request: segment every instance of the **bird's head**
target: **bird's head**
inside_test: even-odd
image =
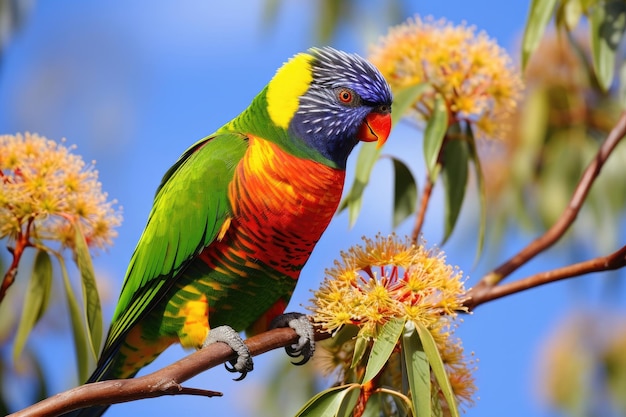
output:
[[[350,54],[328,47],[311,49],[295,56],[280,68],[268,86],[266,98],[268,113],[274,124],[286,130],[294,143],[288,144],[291,149],[307,151],[313,150],[339,168],[344,168],[349,154],[359,141],[373,142],[377,141],[379,147],[387,140],[391,127],[391,110],[392,98],[389,86],[378,70],[370,63],[356,54]]]

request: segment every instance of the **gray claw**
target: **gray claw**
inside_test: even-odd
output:
[[[286,313],[275,318],[270,324],[270,328],[290,327],[295,330],[299,337],[298,343],[292,345],[285,348],[287,355],[293,358],[303,356],[299,362],[291,362],[296,365],[302,365],[308,362],[313,356],[315,350],[314,337],[314,329],[309,319],[305,314],[293,312],[291,313]]]
[[[217,342],[221,342],[227,344],[237,355],[236,359],[229,361],[230,365],[225,364],[225,368],[230,372],[239,372],[241,375],[233,380],[238,381],[244,379],[248,372],[253,371],[253,361],[249,350],[238,333],[229,326],[219,326],[209,331],[208,335],[203,344],[204,347]]]

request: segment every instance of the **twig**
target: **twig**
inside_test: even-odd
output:
[[[196,395],[209,396],[222,395],[217,392],[180,386],[183,382],[204,371],[214,367],[234,358],[235,354],[226,344],[216,343],[197,351],[166,367],[144,376],[128,379],[103,381],[80,386],[55,395],[24,409],[12,414],[6,417],[53,417],[80,408],[97,405],[107,405],[167,395]],[[274,349],[291,345],[297,342],[299,337],[292,328],[279,328],[251,337],[245,341],[252,355],[256,356]],[[330,337],[328,333],[316,332],[316,340],[320,340]]]
[[[626,112],[623,112],[615,126],[611,131],[594,158],[585,170],[578,184],[568,205],[556,223],[541,236],[533,241],[511,258],[483,277],[479,283],[469,291],[468,296],[481,300],[486,298],[493,287],[535,256],[551,246],[562,237],[575,220],[595,180],[598,176],[604,164],[616,146],[626,134]]]
[[[622,267],[626,266],[626,245],[617,251],[609,255],[588,260],[563,267],[540,273],[509,283],[491,287],[489,291],[474,295],[465,302],[464,306],[471,310],[483,303],[546,284],[569,278],[575,277],[591,273],[618,269]]]
[[[433,181],[431,180],[430,175],[427,175],[424,187],[421,198],[420,207],[416,217],[416,221],[411,237],[411,243],[417,244],[421,231],[425,218],[426,211],[428,206],[434,185]]]
[[[0,303],[2,302],[10,286],[14,283],[18,270],[19,263],[26,247],[32,246],[30,240],[30,229],[34,220],[32,217],[28,221],[24,232],[18,233],[14,248],[8,248],[12,255],[12,262],[4,276],[2,283],[0,286]]]

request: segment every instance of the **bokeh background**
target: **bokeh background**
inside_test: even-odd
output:
[[[17,25],[9,31],[4,20],[0,64],[0,133],[34,132],[55,140],[66,139],[86,161],[95,160],[104,189],[123,206],[124,222],[113,247],[95,257],[95,264],[103,295],[105,324],[110,319],[130,255],[146,221],[154,192],[164,172],[192,142],[209,134],[243,110],[285,60],[310,46],[325,44],[366,55],[369,44],[385,34],[388,27],[414,15],[441,17],[458,24],[464,21],[486,32],[515,57],[530,3],[493,0],[395,1],[350,1],[334,32],[324,32],[329,19],[320,13],[322,2],[242,0],[215,2],[197,0],[108,2],[77,0],[19,2],[19,16],[10,20]],[[601,309],[589,327],[601,325],[606,317],[624,314],[624,291],[617,273],[590,276],[539,288],[480,306],[472,315],[465,316],[457,331],[467,351],[473,351],[479,360],[477,373],[478,399],[466,416],[543,416],[560,415],[541,400],[545,361],[539,360],[548,336],[553,335],[567,317]],[[158,416],[196,414],[242,416],[264,415],[260,409],[273,400],[264,389],[277,378],[288,378],[276,370],[284,368],[289,359],[279,350],[256,358],[255,369],[243,382],[235,382],[221,366],[195,378],[186,384],[224,392],[223,398],[166,397],[116,405],[109,410],[107,416],[145,415]],[[362,214],[352,229],[344,212],[335,218],[304,270],[289,309],[302,311],[338,252],[360,241],[361,237],[392,231],[392,164],[382,161],[377,165],[365,194]],[[513,227],[495,247],[488,238],[486,253],[475,263],[477,197],[470,191],[459,225],[449,242],[443,246],[449,262],[459,266],[468,276],[468,286],[535,237],[535,233]],[[74,354],[61,291],[57,291],[53,314],[44,318],[29,340],[29,347],[40,360],[51,394],[76,385]],[[595,255],[596,235],[573,244],[558,245],[514,274],[523,276]],[[410,158],[421,182],[421,146],[414,145],[420,133],[409,124],[401,124],[391,134],[385,152]],[[436,189],[423,232],[429,244],[439,244],[443,231],[440,189]],[[27,406],[33,387],[19,377],[2,387],[15,408]],[[291,415],[307,400],[287,384],[275,402],[285,401],[281,415]],[[143,372],[154,370],[183,356],[185,352],[174,346]],[[400,234],[410,234],[411,219],[395,230]],[[348,168],[350,184],[356,160],[353,156]],[[5,309],[0,322],[9,323],[11,313]],[[621,219],[615,228],[623,231]]]

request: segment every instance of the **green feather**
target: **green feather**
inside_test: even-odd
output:
[[[247,149],[247,140],[246,136],[230,133],[220,133],[198,142],[188,149],[165,175],[155,197],[146,227],[132,256],[103,353],[100,357],[107,358],[109,352],[115,349],[125,334],[173,283],[173,277],[196,255],[216,238],[225,220],[232,213],[228,197],[228,186],[232,179],[236,167]]]
[[[315,161],[334,168],[338,167],[336,163],[325,157],[317,150],[309,145],[303,140],[293,136],[285,129],[280,127],[273,123],[268,112],[267,94],[268,86],[266,86],[255,98],[250,106],[236,118],[223,128],[234,131],[245,131],[254,136],[259,137],[277,144],[284,150],[293,155],[298,157]]]

